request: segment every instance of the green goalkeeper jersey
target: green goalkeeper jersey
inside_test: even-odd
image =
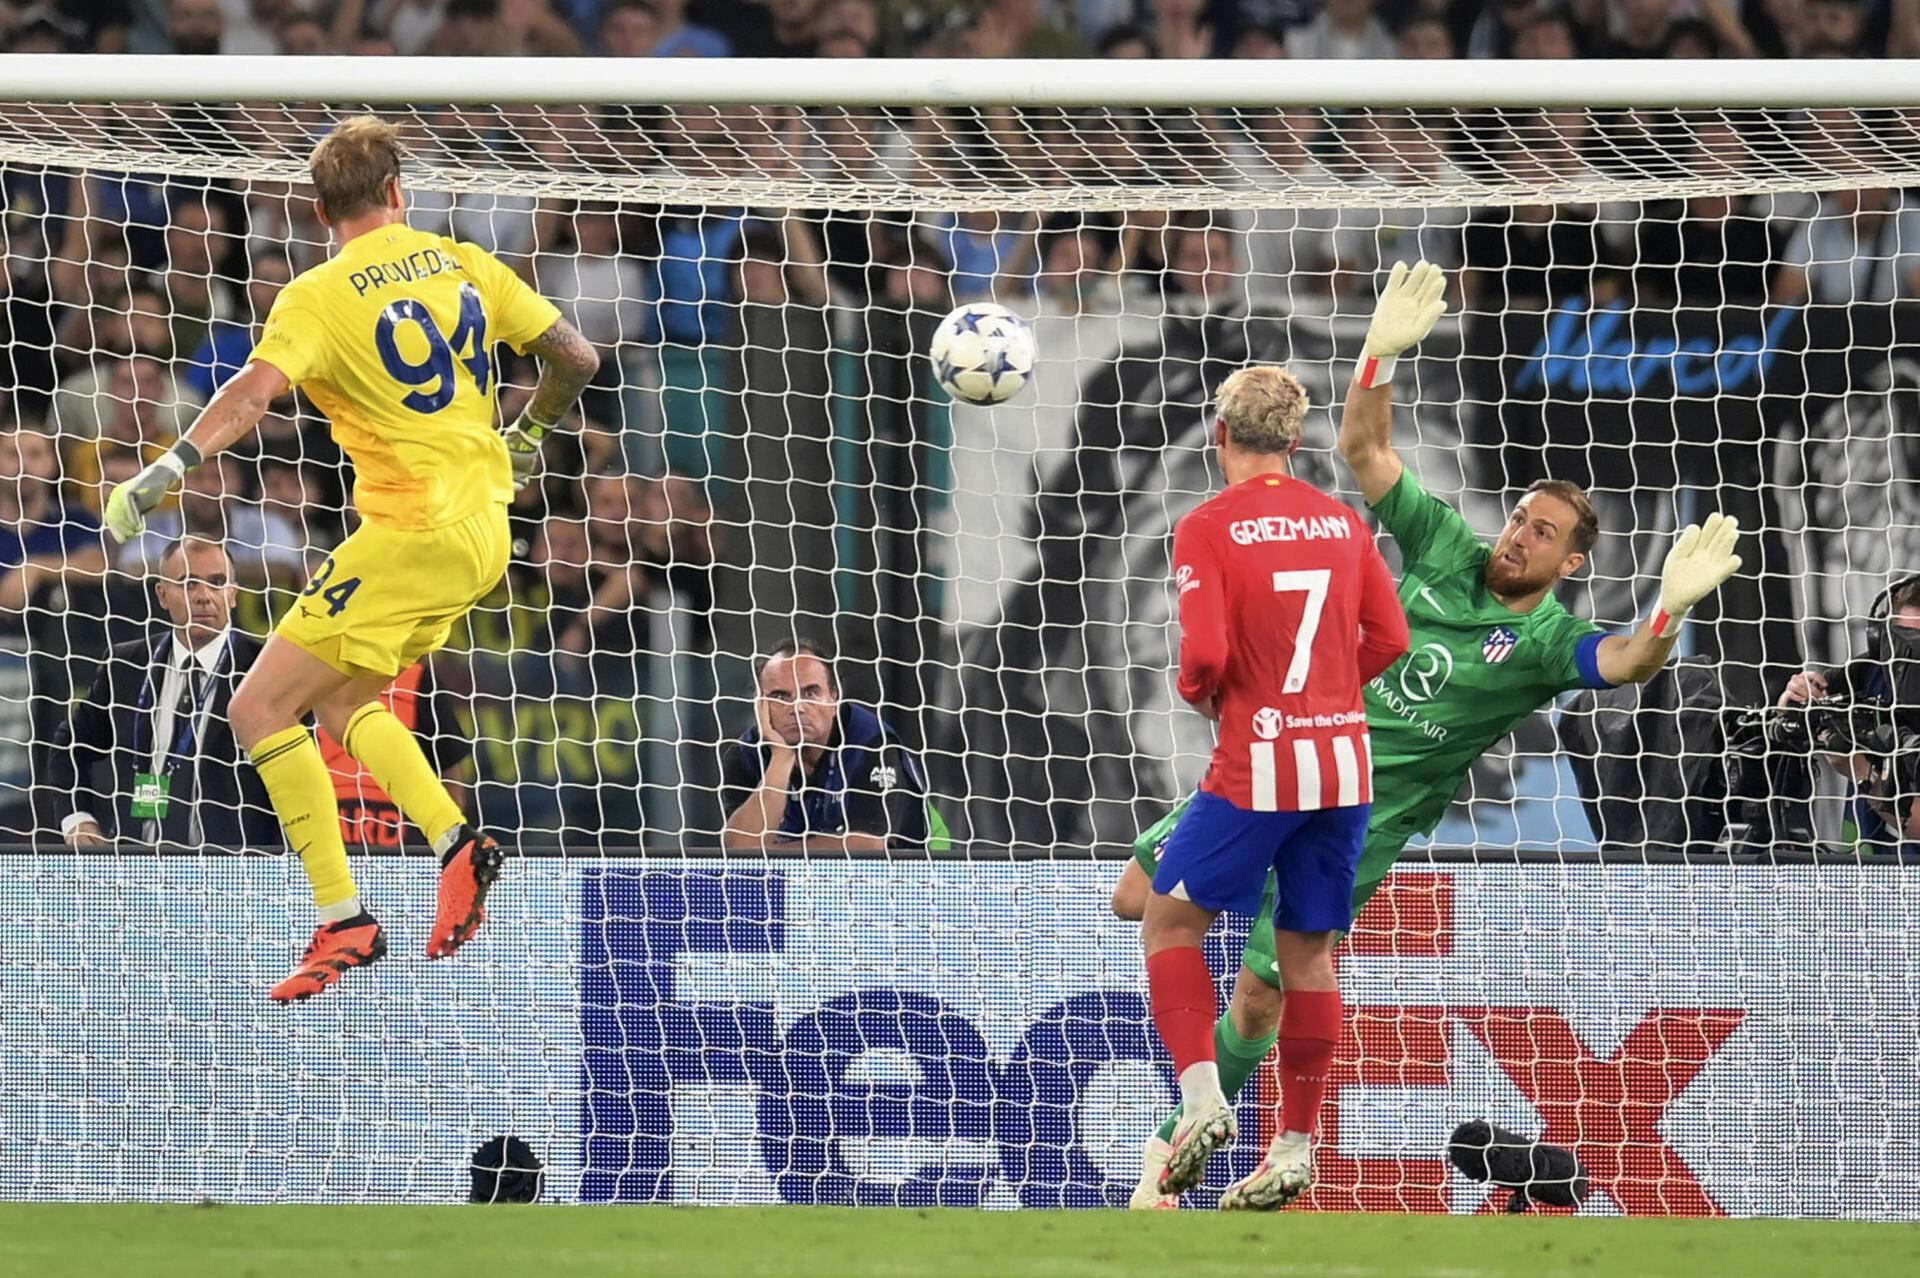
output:
[[[1373,829],[1398,828],[1408,836],[1430,831],[1444,814],[1472,763],[1523,719],[1562,692],[1579,687],[1606,687],[1597,669],[1598,627],[1571,614],[1551,594],[1529,613],[1514,613],[1491,595],[1484,578],[1491,552],[1454,508],[1423,490],[1409,469],[1372,509],[1399,546],[1402,558],[1401,598],[1412,632],[1408,653],[1365,688],[1374,778]]]

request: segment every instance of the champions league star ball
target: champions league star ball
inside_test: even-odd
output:
[[[1035,359],[1035,344],[1031,329],[1020,317],[1004,306],[981,302],[962,305],[946,316],[934,333],[928,353],[940,384],[957,399],[977,405],[997,404],[1011,398],[1027,384]]]

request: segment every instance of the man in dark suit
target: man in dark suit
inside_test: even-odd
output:
[[[161,560],[156,596],[172,623],[168,628],[113,648],[85,697],[75,703],[55,739],[51,780],[69,811],[60,824],[65,841],[75,848],[106,847],[111,836],[147,843],[282,848],[282,833],[260,780],[236,744],[226,713],[235,689],[262,649],[261,639],[231,629],[230,618],[236,594],[229,557],[220,543],[191,535],[174,544]]]

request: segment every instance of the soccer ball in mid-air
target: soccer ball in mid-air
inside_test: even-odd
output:
[[[1035,360],[1035,343],[1030,327],[1010,309],[993,303],[980,302],[961,305],[943,319],[934,334],[928,353],[940,384],[955,398],[978,405],[1001,403],[1019,392],[1028,382]]]

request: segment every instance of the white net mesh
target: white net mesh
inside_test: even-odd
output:
[[[103,490],[161,451],[245,358],[277,289],[330,251],[303,191],[305,154],[341,108],[39,103],[0,107],[8,293],[0,550],[0,825],[39,846],[0,857],[0,908],[13,920],[0,1021],[7,1135],[34,1160],[0,1195],[275,1198],[443,1197],[472,1145],[508,1129],[534,1141],[562,1197],[1081,1205],[1125,1200],[1138,1144],[1164,1100],[1129,926],[1103,917],[1117,864],[1078,865],[1087,847],[1116,854],[1197,780],[1211,736],[1172,696],[1171,526],[1213,488],[1206,407],[1223,376],[1249,361],[1286,363],[1313,395],[1300,474],[1353,500],[1330,421],[1384,272],[1418,256],[1448,269],[1450,316],[1398,376],[1396,442],[1421,481],[1491,537],[1520,489],[1549,474],[1589,485],[1606,531],[1565,601],[1611,628],[1646,616],[1674,528],[1720,508],[1751,529],[1744,572],[1689,626],[1687,648],[1721,675],[1677,698],[1762,705],[1806,659],[1845,661],[1870,597],[1920,561],[1914,462],[1920,334],[1920,116],[1908,110],[1386,111],[545,106],[406,110],[412,222],[491,248],[555,301],[603,354],[602,373],[515,514],[516,557],[500,589],[394,697],[471,813],[515,847],[567,856],[515,862],[486,941],[453,970],[382,967],[287,1031],[260,1000],[307,924],[295,865],[221,857],[218,846],[281,847],[280,829],[214,713],[190,801],[159,822],[129,810],[166,625],[152,588],[159,552],[183,529],[223,535],[240,585],[234,629],[261,637],[350,524],[347,464],[306,401],[288,401],[122,548],[94,531]],[[1502,870],[1423,865],[1397,877],[1358,931],[1348,972],[1355,1025],[1337,1073],[1321,1205],[1473,1211],[1485,1192],[1448,1176],[1441,1151],[1453,1121],[1483,1115],[1581,1147],[1604,1210],[1915,1216],[1914,1099],[1891,1082],[1920,1015],[1909,945],[1920,895],[1891,868],[1705,868],[1661,856],[1713,848],[1727,823],[1682,801],[1712,797],[1711,758],[1674,716],[1588,739],[1542,712],[1474,767],[1433,846],[1543,854]],[[775,849],[704,863],[734,805],[721,750],[753,722],[752,658],[799,633],[834,646],[843,701],[874,710],[909,746],[931,789],[924,843],[955,863],[807,863]],[[985,298],[1030,318],[1041,355],[1028,392],[993,411],[949,405],[919,353],[950,306]],[[431,893],[423,866],[374,858],[367,888],[397,942],[418,951]],[[332,752],[344,822],[356,851],[417,839],[350,759]],[[1828,843],[1883,828],[1830,784],[1813,832]],[[503,414],[523,404],[534,369],[501,351]],[[1602,843],[1647,852],[1644,866],[1590,864]],[[1579,802],[1590,774],[1613,803]]]

